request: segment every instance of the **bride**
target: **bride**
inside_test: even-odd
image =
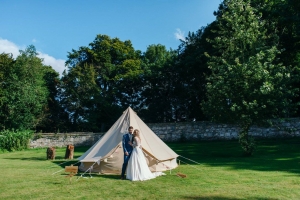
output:
[[[158,176],[163,175],[165,174],[161,172],[158,172],[152,173],[148,167],[147,162],[143,153],[141,145],[141,141],[140,134],[138,129],[135,129],[133,133],[134,139],[132,146],[134,147],[129,160],[126,172],[126,179],[128,179],[132,181],[142,181],[152,179]]]

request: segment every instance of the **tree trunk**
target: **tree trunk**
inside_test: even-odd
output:
[[[248,135],[249,131],[251,124],[252,123],[244,123],[241,128],[241,131],[239,133],[239,142],[241,145],[242,149],[243,149],[246,156],[251,156],[253,153],[255,149],[255,145],[254,140],[251,136]]]

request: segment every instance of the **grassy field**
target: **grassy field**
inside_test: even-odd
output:
[[[185,199],[189,200],[200,199],[234,200],[239,199],[300,199],[300,139],[290,139],[288,140],[263,140],[257,141],[258,147],[253,157],[243,157],[239,144],[235,141],[214,141],[187,143],[167,143],[171,148],[180,155],[199,162],[199,166],[180,157],[181,163],[180,167],[167,174],[152,180],[141,182],[133,182],[119,179],[119,175],[105,175],[93,174],[91,178],[82,178],[74,177],[71,185],[62,167],[78,161],[60,164],[66,162],[63,158],[66,149],[57,149],[55,161],[46,160],[46,149],[34,149],[18,152],[12,152],[0,153],[0,199],[52,199],[124,199],[173,199]],[[78,157],[89,148],[75,148],[75,157]],[[186,174],[188,178],[180,178],[176,176],[176,171]],[[53,175],[52,174],[60,170],[61,171]]]

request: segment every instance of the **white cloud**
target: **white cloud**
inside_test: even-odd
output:
[[[19,54],[19,50],[22,49],[15,44],[5,39],[0,38],[0,54],[3,53],[12,53],[14,58],[16,58]]]
[[[185,41],[185,39],[184,32],[183,32],[178,28],[177,28],[175,33],[174,34],[174,35],[177,40],[181,40]]]
[[[56,59],[53,57],[47,54],[46,54],[39,52],[38,53],[39,54],[38,56],[39,58],[43,58],[43,62],[45,65],[49,65],[56,71],[61,75],[59,76],[61,76],[63,72],[66,68],[65,67],[65,60],[60,59]]]
[[[61,77],[63,71],[66,69],[65,66],[65,60],[59,59],[57,59],[47,54],[40,52],[36,52],[40,55],[38,55],[39,58],[43,58],[44,61],[42,62],[46,65],[48,65],[52,66],[52,68],[60,74]],[[19,54],[19,50],[23,50],[25,49],[24,47],[20,47],[12,42],[5,39],[0,38],[0,54],[3,53],[12,53],[14,58],[16,58]],[[34,40],[36,41],[35,38]]]

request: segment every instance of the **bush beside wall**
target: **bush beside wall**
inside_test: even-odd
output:
[[[25,149],[29,147],[29,141],[32,137],[33,133],[34,132],[29,130],[19,131],[13,131],[15,130],[9,131],[10,130],[5,130],[1,132],[0,133],[0,150],[5,151],[5,150],[10,151],[21,150]]]

